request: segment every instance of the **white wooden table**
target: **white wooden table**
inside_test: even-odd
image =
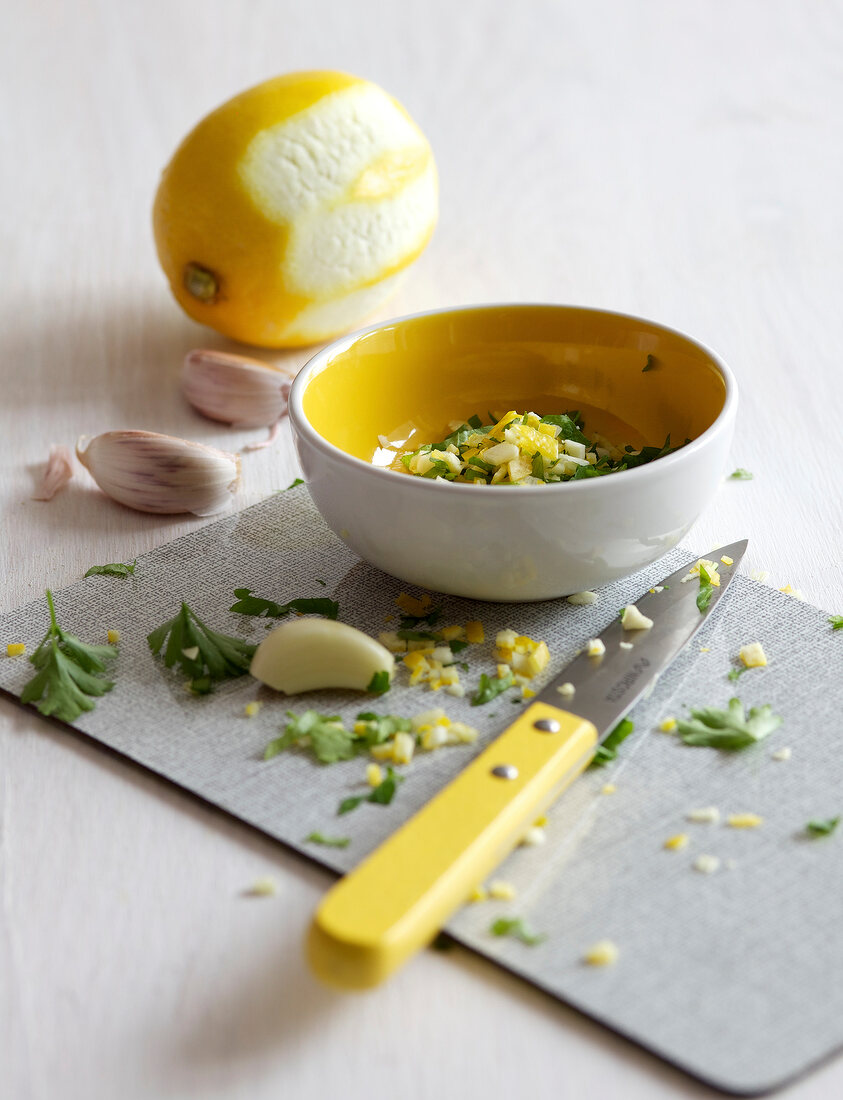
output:
[[[432,245],[384,315],[485,300],[546,300],[617,308],[674,324],[719,349],[738,374],[742,396],[733,460],[757,475],[750,483],[726,483],[686,541],[701,550],[748,534],[746,569],[768,568],[772,584],[791,583],[822,608],[843,613],[840,451],[843,167],[840,120],[843,8],[840,3],[717,0],[692,7],[669,0],[499,4],[450,0],[400,5],[378,1],[148,0],[144,3],[34,1],[6,6],[0,54],[3,94],[2,269],[0,610],[75,579],[92,563],[128,559],[202,522],[135,515],[108,502],[82,474],[49,505],[28,499],[51,443],[114,428],[142,426],[236,449],[253,436],[202,421],[180,401],[175,374],[188,347],[225,342],[188,321],[172,301],[154,256],[149,210],[159,171],[183,134],[210,108],[242,88],[282,71],[318,67],[342,68],[378,81],[406,104],[432,140],[441,175],[442,218]],[[11,1100],[98,1098],[428,1097],[647,1098],[708,1095],[707,1090],[467,952],[426,953],[386,989],[351,1000],[319,988],[306,973],[299,946],[309,915],[329,877],[278,846],[28,712],[0,699],[0,1093]],[[296,475],[287,426],[275,447],[247,457],[241,505],[255,502]],[[788,1100],[843,1094],[843,1059],[788,1091]],[[244,899],[243,890],[265,873],[280,882],[276,898]]]

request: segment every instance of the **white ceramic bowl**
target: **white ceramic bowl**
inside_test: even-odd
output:
[[[533,601],[598,587],[650,564],[676,544],[712,497],[725,471],[738,401],[734,376],[714,352],[678,331],[633,316],[567,306],[518,304],[440,310],[392,320],[337,340],[316,354],[297,375],[289,397],[289,411],[300,461],[313,500],[329,526],[361,557],[389,574],[424,588],[492,601]],[[559,412],[585,408],[585,429],[617,436],[619,417],[635,445],[691,440],[674,453],[640,467],[607,476],[547,486],[493,486],[431,481],[376,466],[380,435],[427,443],[447,434],[447,422],[488,410]]]

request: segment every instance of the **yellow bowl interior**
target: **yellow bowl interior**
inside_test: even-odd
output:
[[[450,311],[390,323],[360,337],[328,358],[309,382],[302,397],[305,417],[317,432],[341,450],[366,461],[378,461],[379,435],[411,448],[443,438],[450,421],[512,409],[547,414],[579,409],[584,419],[586,433],[598,431],[619,445],[661,445],[669,433],[673,444],[696,438],[712,424],[725,404],[725,381],[706,350],[678,334],[644,321],[585,309],[549,306],[502,306]]]

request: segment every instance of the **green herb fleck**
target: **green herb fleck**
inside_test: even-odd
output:
[[[738,665],[739,666],[732,667],[728,673],[728,679],[732,682],[736,682],[748,670],[748,666]]]
[[[497,937],[510,936],[529,946],[534,946],[541,943],[546,939],[545,935],[532,932],[524,920],[520,918],[511,918],[501,917],[494,921],[490,927],[490,932]]]
[[[367,795],[349,797],[341,801],[338,810],[338,816],[356,809],[362,802],[368,802],[380,805],[386,805],[391,804],[399,783],[404,781],[404,776],[395,773],[392,767],[388,765],[386,778]]]
[[[634,723],[628,717],[621,720],[598,747],[594,757],[589,767],[602,767],[616,759],[618,746],[634,731]]]
[[[729,476],[729,480],[752,480],[754,475],[744,468],[736,468]]]
[[[828,618],[828,621],[831,625],[833,631],[843,630],[843,615],[834,615]]]
[[[656,362],[655,357],[648,353],[645,366],[642,369],[642,373],[648,372],[656,368]]]
[[[700,587],[696,599],[697,606],[701,613],[705,612],[709,605],[713,594],[714,588],[709,574],[704,566],[700,563],[699,568]]]
[[[481,674],[479,685],[477,690],[471,699],[471,706],[485,705],[514,685],[514,675],[510,672],[503,677],[490,678],[486,673]]]
[[[353,758],[357,754],[358,748],[354,736],[345,729],[339,716],[324,716],[313,710],[309,710],[298,716],[291,711],[286,712],[290,720],[281,736],[268,743],[264,753],[264,759],[269,760],[306,737],[316,757],[320,762],[328,764]]]
[[[286,489],[281,491],[287,491],[291,489],[295,488],[300,485],[304,484],[304,480],[298,477],[292,481],[290,485],[286,487]]]
[[[684,743],[692,746],[709,747],[732,751],[744,749],[768,736],[782,723],[781,717],[773,714],[769,704],[751,708],[747,716],[739,698],[731,698],[727,710],[715,708],[691,709],[691,720],[679,720],[676,725]]]
[[[351,842],[351,837],[335,837],[327,836],[319,832],[311,832],[305,839],[305,843],[312,843],[328,847],[343,849],[348,847]]]
[[[450,640],[448,644],[453,654],[458,654],[467,648],[469,644],[467,641],[457,640]]]
[[[386,670],[381,670],[374,673],[366,689],[370,693],[380,695],[390,691],[390,673]]]
[[[234,595],[239,598],[229,610],[245,615],[281,618],[294,611],[303,614],[321,615],[329,619],[337,619],[339,611],[339,603],[326,597],[306,598],[294,599],[285,604],[280,604],[273,601],[252,595],[249,588],[239,588],[234,590]]]
[[[108,575],[124,577],[135,573],[137,559],[132,563],[110,563],[98,566],[93,566],[88,569],[84,575],[85,578],[96,575]]]
[[[839,815],[837,817],[826,819],[815,819],[808,822],[806,828],[809,833],[816,836],[826,836],[832,834],[836,829],[841,819]]]
[[[152,654],[157,656],[163,648],[163,662],[168,669],[177,663],[182,672],[190,678],[190,689],[197,694],[206,694],[212,690],[215,682],[240,676],[248,672],[252,657],[257,647],[241,639],[215,632],[205,625],[183,601],[179,613],[146,636]]]
[[[50,618],[50,627],[29,660],[38,672],[25,686],[20,697],[22,703],[34,702],[42,715],[55,717],[70,724],[84,711],[92,711],[95,706],[93,698],[100,697],[112,689],[114,683],[103,678],[105,663],[117,657],[117,650],[109,645],[88,645],[75,636],[64,631],[57,623],[52,593],[47,589],[46,594]]]

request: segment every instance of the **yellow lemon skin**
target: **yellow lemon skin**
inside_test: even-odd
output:
[[[185,138],[164,170],[154,203],[153,224],[158,256],[177,301],[192,318],[244,343],[265,347],[302,346],[326,340],[359,325],[391,293],[403,270],[419,256],[431,237],[438,213],[437,173],[428,141],[400,104],[375,84],[340,72],[316,71],[287,74],[265,82],[232,98],[203,119]]]

